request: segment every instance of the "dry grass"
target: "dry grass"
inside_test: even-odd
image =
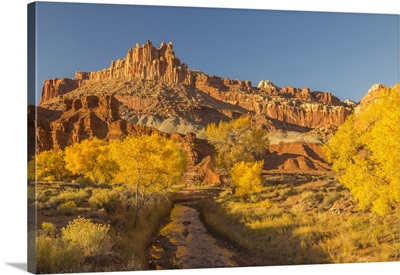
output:
[[[38,240],[41,245],[39,264],[42,269],[37,272],[92,272],[133,270],[148,269],[147,250],[154,234],[159,228],[163,220],[169,216],[172,204],[167,197],[160,196],[148,202],[139,214],[139,221],[137,227],[133,228],[133,203],[129,202],[132,198],[132,190],[123,186],[103,186],[105,187],[65,183],[44,183],[38,183],[36,187],[30,186],[29,192],[30,196],[30,206],[37,206],[38,215],[38,224],[42,224],[43,228],[38,232],[48,232]],[[110,236],[113,247],[105,253],[101,252],[95,257],[77,258],[67,253],[76,253],[77,247],[68,247],[58,239],[54,237],[60,234],[60,229],[66,227],[69,222],[77,218],[79,215],[97,224],[110,225]],[[60,257],[66,258],[64,262],[60,261],[58,265],[46,266],[44,260],[50,252],[55,258]],[[36,200],[34,200],[34,191],[36,191]],[[111,196],[118,192],[118,197]]]
[[[265,259],[265,263],[270,265],[332,263],[376,262],[391,261],[398,261],[400,248],[399,223],[398,209],[394,210],[389,216],[382,217],[375,214],[358,210],[348,191],[342,188],[330,178],[300,176],[298,183],[294,175],[286,176],[276,177],[265,186],[259,202],[251,203],[233,200],[228,194],[215,201],[202,204],[203,220],[212,232]]]

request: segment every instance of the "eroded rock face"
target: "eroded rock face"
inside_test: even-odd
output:
[[[334,96],[328,92],[312,91],[306,87],[302,89],[290,86],[286,86],[281,88],[277,86],[269,80],[263,80],[258,84],[258,88],[264,91],[268,94],[272,96],[281,96],[287,98],[296,99],[300,99],[304,101],[310,102],[316,102],[338,106],[343,106],[344,104],[340,99]]]
[[[258,85],[257,87],[260,89],[268,91],[278,91],[282,89],[276,85],[272,82],[268,80],[261,80]]]
[[[192,85],[192,74],[185,63],[184,65],[175,55],[172,43],[167,44],[163,42],[158,49],[148,40],[141,48],[137,43],[136,46],[128,51],[126,57],[112,62],[109,68],[96,72],[91,72],[89,75],[89,81],[104,81],[121,78],[137,78],[147,80],[165,81],[171,83]]]
[[[128,51],[125,58],[112,61],[110,67],[96,72],[84,72],[76,71],[74,79],[62,78],[63,79],[46,80],[42,90],[41,104],[48,100],[71,91],[79,87],[80,85],[92,82],[104,82],[116,79],[130,79],[134,78],[146,80],[164,81],[170,83],[191,85],[193,82],[193,74],[188,68],[186,64],[182,63],[175,55],[172,43],[167,44],[163,42],[158,49],[149,41],[141,46],[137,45]]]
[[[322,145],[316,143],[294,142],[280,142],[282,143],[270,145],[269,148],[270,154],[267,154],[265,158],[265,165],[267,169],[272,170],[303,171],[326,171],[331,170],[325,159],[325,157],[322,151]]]
[[[166,118],[174,116],[206,124],[214,121],[202,119],[207,116],[203,110],[213,113],[217,116],[214,120],[219,121],[222,117],[231,118],[246,113],[261,114],[288,123],[309,127],[332,124],[337,126],[341,124],[354,107],[344,104],[336,97],[329,93],[323,92],[313,92],[308,88],[301,89],[290,86],[281,88],[270,81],[264,80],[259,83],[258,88],[252,87],[251,82],[231,79],[209,75],[196,71],[192,71],[176,57],[172,44],[162,43],[159,48],[154,47],[149,40],[141,48],[138,44],[129,50],[125,58],[113,61],[108,69],[95,72],[76,72],[74,79],[48,80],[44,84],[40,106],[56,109],[66,109],[56,102],[51,107],[48,102],[72,91],[76,92],[75,96],[69,97],[70,101],[60,99],[67,109],[72,108],[77,109],[86,106],[84,101],[76,101],[84,94],[104,95],[108,93],[113,94],[126,107],[127,113],[140,113],[162,116]],[[164,88],[148,83],[165,83],[170,91],[161,96],[159,91],[153,90]],[[130,84],[138,80],[142,81],[141,87]],[[142,90],[142,96],[134,94],[137,90]],[[120,91],[125,89],[128,93],[123,95]],[[113,86],[109,83],[120,83]]]
[[[300,140],[324,142],[329,135],[319,129],[337,128],[355,108],[354,104],[344,103],[330,93],[314,91],[288,86],[282,88],[267,80],[261,82],[254,88],[249,80],[235,80],[206,74],[199,71],[191,71],[175,54],[172,44],[162,43],[158,49],[149,41],[141,46],[137,45],[128,51],[125,58],[112,61],[110,67],[96,72],[76,72],[74,79],[63,78],[46,81],[43,86],[40,107],[36,109],[31,107],[28,117],[30,136],[36,136],[37,142],[36,152],[53,149],[62,149],[76,142],[93,137],[104,139],[121,139],[128,135],[138,135],[156,132],[174,140],[187,155],[189,166],[193,166],[214,152],[205,140],[204,128],[209,124],[237,118],[245,114],[252,114],[265,129],[274,130],[297,131]],[[321,169],[326,166],[303,152],[276,165],[274,169]],[[286,145],[271,144],[272,155],[281,160],[285,150],[290,148]],[[35,120],[34,111],[38,114]]]
[[[79,81],[77,81],[73,79],[66,78],[62,78],[60,79],[56,78],[51,80],[46,80],[43,85],[41,98],[40,103],[41,104],[46,101],[74,90],[78,88],[80,84]]]

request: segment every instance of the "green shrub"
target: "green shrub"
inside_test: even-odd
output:
[[[61,204],[57,207],[57,210],[61,213],[68,216],[73,214],[76,211],[77,207],[75,202],[73,201],[68,201]]]
[[[56,238],[48,236],[38,236],[36,242],[36,253],[37,273],[55,273],[74,272],[79,270],[79,265],[83,262],[84,256],[83,249],[79,245],[73,244],[65,240],[60,238]]]
[[[79,217],[68,223],[66,227],[61,229],[62,235],[62,239],[70,241],[74,245],[79,245],[83,248],[85,256],[92,256],[102,254],[107,252],[111,249],[112,245],[110,236],[108,234],[110,227],[109,225],[104,225],[92,223],[90,220],[80,217]]]
[[[61,193],[57,196],[50,198],[49,203],[50,205],[55,206],[56,206],[67,201],[73,201],[77,204],[79,204],[86,199],[87,195],[85,190],[83,189],[81,189],[77,191],[65,191]]]
[[[116,209],[120,204],[120,197],[118,192],[114,190],[104,189],[93,189],[91,198],[89,199],[89,203],[94,207],[100,209],[105,209],[108,213]]]
[[[38,231],[39,235],[49,236],[51,237],[55,237],[57,235],[58,231],[58,230],[54,224],[50,222],[43,222],[41,225],[41,230]]]

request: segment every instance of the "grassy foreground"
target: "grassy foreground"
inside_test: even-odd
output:
[[[247,202],[231,195],[229,191],[222,193],[218,200],[204,202],[200,205],[203,221],[211,232],[245,249],[263,265],[278,265],[303,264],[374,262],[400,261],[399,206],[386,216],[379,216],[371,212],[359,211],[348,190],[344,188],[331,177],[324,175],[299,175],[282,174],[264,176],[264,186],[261,196],[252,198]]]
[[[134,209],[132,198],[135,192],[124,186],[119,186],[72,183],[50,182],[38,182],[36,186],[32,185],[28,187],[29,211],[37,211],[37,234],[34,229],[34,220],[29,220],[29,249],[32,249],[30,263],[36,263],[37,273],[43,273],[88,272],[142,270],[148,268],[147,250],[154,234],[159,228],[162,221],[169,216],[172,204],[166,196],[160,196],[150,201],[141,209],[136,227],[133,226]]]

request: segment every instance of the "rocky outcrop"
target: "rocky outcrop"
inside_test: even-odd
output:
[[[206,156],[201,162],[194,166],[184,173],[182,181],[183,182],[190,185],[200,186],[217,186],[221,185],[222,181],[221,176],[216,171],[216,167],[214,162],[211,156]]]
[[[340,99],[330,93],[326,92],[322,92],[316,91],[315,92],[311,92],[312,97],[314,101],[328,104],[336,106],[343,106],[343,104]]]
[[[188,68],[186,64],[182,63],[175,55],[172,43],[167,44],[163,42],[158,49],[149,41],[141,46],[137,45],[128,51],[125,58],[112,61],[110,67],[96,72],[83,72],[79,71],[75,72],[75,79],[66,78],[50,80],[46,80],[43,86],[40,105],[48,100],[64,94],[76,89],[81,85],[93,82],[105,82],[117,79],[128,79],[137,78],[135,79],[162,81],[169,83],[193,85],[193,74]]]
[[[228,103],[242,108],[242,112],[244,112],[267,116],[270,118],[282,121],[288,123],[308,127],[315,127],[325,125],[333,125],[338,126],[342,124],[347,116],[352,113],[352,108],[340,105],[338,106],[316,101],[311,101],[289,96],[285,97],[277,96],[278,97],[265,96],[258,94],[245,92],[238,90],[231,90],[224,92],[216,89],[212,89],[207,91],[210,96],[220,101]],[[292,93],[295,95],[301,94],[301,90],[292,87],[283,89],[285,95]],[[336,101],[332,97],[332,102]]]
[[[294,142],[282,142],[278,144],[270,145],[269,148],[270,153],[266,155],[265,160],[265,168],[269,170],[303,171],[326,171],[331,170],[329,166],[326,162],[325,157],[322,151],[322,145],[316,143]]]
[[[314,91],[288,86],[282,88],[267,80],[261,81],[257,87],[253,87],[250,81],[232,79],[209,75],[199,71],[189,69],[175,54],[172,43],[163,43],[157,48],[149,40],[141,46],[137,45],[128,51],[125,58],[112,61],[110,67],[96,72],[85,72],[77,71],[73,80],[68,78],[48,80],[44,83],[40,107],[36,108],[30,107],[28,116],[29,136],[36,136],[36,142],[29,154],[51,149],[62,149],[76,142],[93,137],[109,140],[123,138],[127,135],[138,135],[156,133],[173,139],[187,156],[189,166],[193,166],[216,152],[207,143],[204,129],[208,124],[237,118],[245,114],[252,114],[259,125],[269,131],[274,142],[268,163],[270,169],[325,169],[323,160],[315,157],[320,155],[312,153],[322,143],[326,141],[334,130],[345,121],[346,117],[353,112],[354,105],[342,102],[330,93]],[[206,161],[200,166],[206,170],[210,168],[211,163]],[[291,143],[279,144],[282,138]],[[294,147],[301,151],[289,153]]]
[[[308,87],[301,89],[290,86],[286,86],[281,88],[277,86],[269,80],[263,80],[258,84],[258,88],[264,91],[268,94],[272,96],[281,96],[286,98],[295,99],[300,99],[304,101],[310,101],[328,104],[336,106],[340,106],[344,105],[339,98],[335,97],[330,92],[310,91]]]
[[[62,112],[43,108],[37,106],[29,105],[27,113],[28,149],[28,159],[30,159],[35,153],[53,149],[52,142],[50,135],[51,131],[50,121],[55,120],[61,117]]]
[[[308,88],[301,89],[290,86],[281,88],[270,81],[264,80],[259,83],[258,88],[252,87],[251,82],[246,80],[243,81],[208,75],[198,71],[191,71],[175,55],[172,44],[162,43],[158,49],[149,41],[141,46],[137,45],[129,50],[125,58],[112,62],[109,68],[96,72],[76,72],[73,80],[53,81],[48,80],[43,87],[41,106],[60,110],[60,101],[69,108],[80,108],[83,102],[75,100],[83,95],[97,95],[113,94],[124,107],[124,111],[127,115],[121,118],[126,119],[137,114],[159,116],[165,120],[175,116],[180,121],[192,121],[205,125],[211,122],[232,118],[248,113],[263,115],[287,123],[308,127],[314,127],[324,125],[340,125],[352,111],[353,107],[344,104],[336,97],[329,93],[323,92],[313,92]],[[50,99],[58,99],[59,95],[69,99],[60,98],[59,102]],[[197,127],[191,127],[199,132],[203,131]],[[73,92],[73,96],[67,96],[68,92]],[[216,117],[210,118],[210,114]],[[179,127],[189,129],[190,127]]]
[[[171,83],[192,85],[192,74],[186,64],[182,63],[175,55],[172,43],[167,44],[163,42],[158,49],[148,40],[141,48],[137,43],[135,47],[129,50],[125,58],[112,61],[110,67],[97,72],[91,72],[89,75],[89,81],[106,81],[114,79],[124,79],[137,78],[147,80],[165,81]]]
[[[354,108],[357,106],[357,103],[349,99],[347,99],[343,101],[344,104],[349,107]]]
[[[197,73],[193,78],[196,88],[203,90],[207,92],[214,90],[222,91],[225,92],[231,90],[249,91],[252,89],[251,82],[247,80],[242,81],[240,80],[234,80],[232,79],[208,75],[201,73]]]
[[[276,85],[272,82],[268,80],[261,80],[258,85],[257,88],[268,91],[278,91],[282,89]]]
[[[259,113],[281,121],[307,127],[315,127],[325,125],[333,125],[337,126],[341,125],[349,114],[351,114],[352,110],[341,106],[330,106],[322,104],[297,102],[296,101],[288,102],[281,102],[273,101],[259,106]]]
[[[59,79],[57,78],[55,79],[46,80],[43,85],[40,103],[41,104],[46,101],[61,95],[65,94],[78,88],[80,85],[79,81],[72,79],[67,78],[63,78]]]

